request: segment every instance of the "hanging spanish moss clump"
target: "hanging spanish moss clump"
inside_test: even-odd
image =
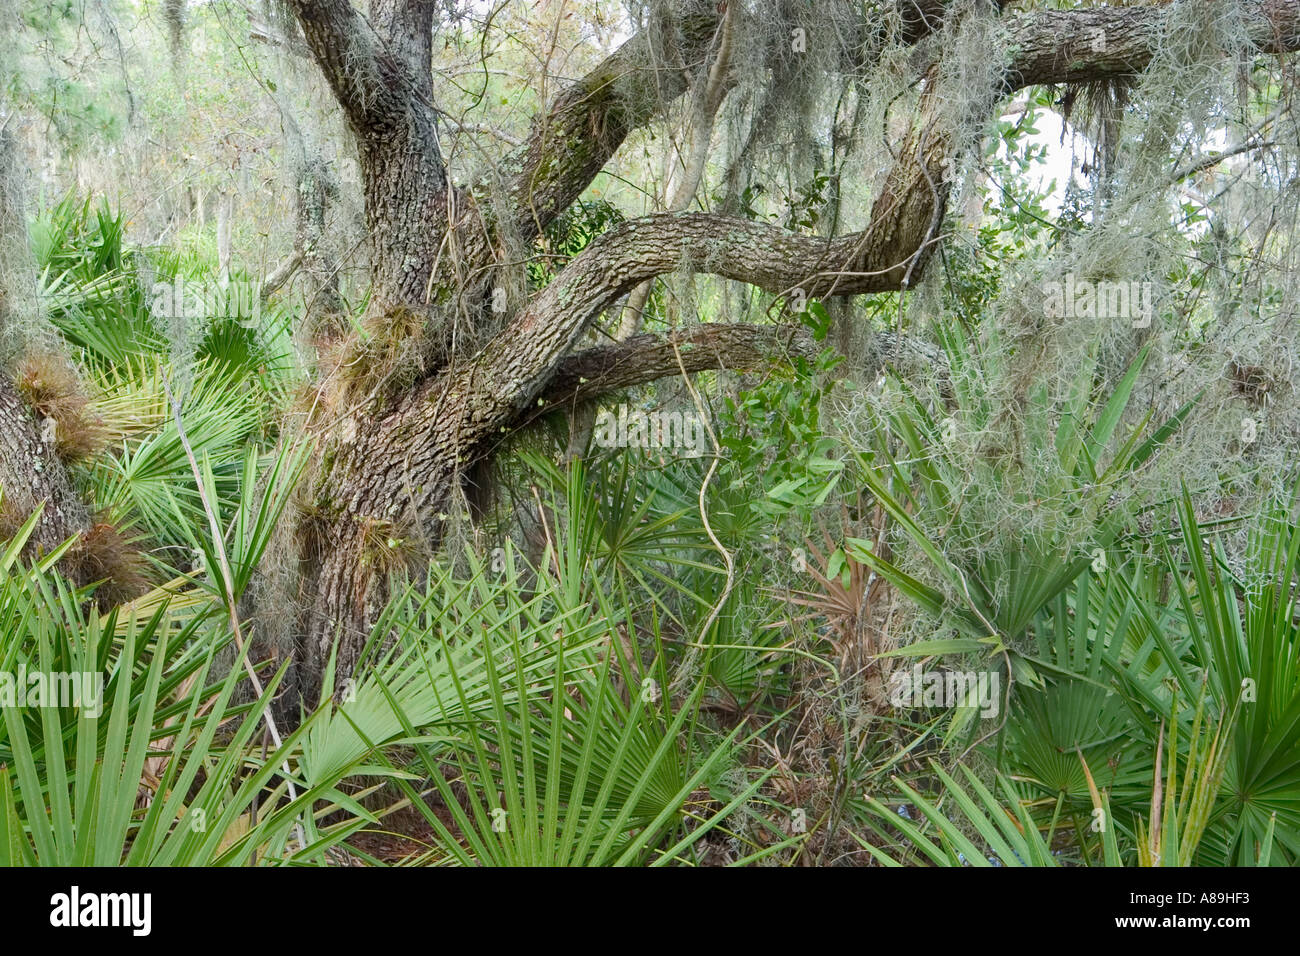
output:
[[[942,513],[922,514],[929,536],[958,567],[1013,565],[1033,555],[1075,557],[1093,547],[1097,527],[1116,514],[1132,532],[1167,524],[1169,507],[1186,485],[1204,519],[1244,515],[1286,491],[1300,450],[1300,403],[1292,383],[1300,354],[1296,307],[1299,280],[1300,140],[1291,84],[1278,82],[1278,64],[1252,51],[1236,5],[1186,1],[1167,8],[1153,62],[1138,78],[1067,92],[1066,117],[1087,145],[1083,159],[1085,215],[1054,227],[1017,257],[997,263],[997,293],[983,305],[952,369],[946,362],[907,370],[905,390],[890,384],[841,396],[834,416],[851,442],[863,443],[909,409],[918,384],[945,438],[936,454],[953,464],[956,500]],[[1123,480],[1088,486],[1064,469],[1050,436],[1073,417],[1087,429],[1131,370],[1139,369],[1119,431],[1149,434],[1163,422],[1181,419],[1151,458]],[[989,89],[988,52],[998,28],[972,15],[947,38],[944,78],[964,90]],[[950,273],[936,260],[918,292],[903,300],[911,331],[959,326],[951,310]],[[980,256],[980,244],[959,220],[967,204],[950,203],[945,255]],[[957,176],[967,190],[997,188],[978,167],[982,152],[968,138]],[[903,568],[941,589],[950,589],[928,561],[899,544]],[[954,128],[980,134],[976,124],[961,125],[966,108],[955,101],[944,113]]]
[[[34,313],[34,291],[31,271],[21,266],[28,261],[26,220],[23,210],[24,191],[19,176],[15,139],[10,127],[14,120],[13,114],[0,114],[0,364],[8,365],[21,350],[29,331],[22,326],[22,317]]]
[[[15,113],[8,113],[0,100],[0,370],[12,374],[21,359],[30,352],[52,355],[59,351],[59,337],[45,318],[38,292],[36,269],[29,242],[28,230],[29,188],[27,177],[30,164],[22,153],[18,132],[20,117]]]

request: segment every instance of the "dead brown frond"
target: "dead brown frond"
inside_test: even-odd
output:
[[[823,526],[824,551],[810,540],[805,541],[807,556],[802,570],[817,583],[818,590],[799,590],[786,593],[787,602],[809,610],[788,619],[781,624],[820,622],[825,625],[823,634],[838,656],[840,667],[858,671],[883,650],[873,631],[874,609],[881,601],[887,586],[884,580],[872,574],[867,566],[855,561],[844,551],[834,536]],[[877,549],[887,548],[884,536],[884,514],[876,507],[870,521],[870,532]],[[848,512],[843,515],[841,538],[850,536]]]

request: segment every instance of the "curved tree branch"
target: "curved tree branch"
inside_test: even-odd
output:
[[[528,242],[580,196],[633,130],[647,124],[687,90],[692,67],[705,57],[720,20],[714,0],[686,0],[675,14],[661,13],[656,21],[627,41],[585,76],[565,89],[535,122],[524,144],[501,164],[507,174],[506,191],[515,220],[512,226]]]
[[[537,406],[525,409],[525,415],[511,426],[518,427],[554,410],[597,400],[611,393],[679,375],[684,367],[688,374],[714,370],[755,371],[797,358],[812,358],[819,348],[808,328],[793,325],[757,326],[746,323],[709,323],[668,335],[641,334],[619,342],[571,353],[560,361]],[[861,372],[870,376],[887,367],[913,377],[925,368],[934,371],[942,383],[949,377],[944,353],[930,344],[885,330],[874,333]]]
[[[471,445],[536,401],[558,365],[596,317],[622,295],[645,280],[677,270],[711,274],[747,283],[777,296],[800,287],[810,297],[899,290],[903,285],[915,248],[898,249],[892,227],[880,232],[873,227],[858,233],[830,240],[797,234],[767,224],[702,213],[652,215],[625,223],[600,237],[570,263],[482,353],[445,386],[448,394],[483,396],[466,409],[460,438]],[[437,401],[443,382],[430,382],[423,402]]]
[[[504,168],[520,170],[511,183],[510,194],[518,213],[520,230],[528,239],[579,196],[632,131],[661,115],[662,108],[687,91],[687,74],[660,68],[669,57],[654,35],[675,36],[676,53],[685,63],[696,63],[706,56],[720,17],[712,3],[690,3],[675,20],[632,38],[588,75],[562,93],[544,117],[538,120],[525,146],[510,157]],[[1168,3],[1140,6],[1105,6],[1081,10],[1022,13],[1006,17],[1011,60],[1005,71],[1006,92],[1038,84],[1078,83],[1134,74],[1146,68],[1167,36]],[[1300,0],[1259,0],[1245,8],[1247,37],[1262,52],[1279,53],[1300,50]],[[879,6],[894,6],[903,24],[902,42],[917,44],[937,31],[952,0],[896,0],[870,6],[882,23],[889,14]],[[654,95],[634,92],[650,88]]]
[[[715,370],[752,371],[795,356],[812,357],[817,350],[810,331],[802,326],[756,326],[744,323],[726,324],[707,324],[668,335],[640,334],[616,343],[579,351],[562,359],[541,398],[544,406],[538,406],[539,412],[552,410],[556,405],[580,404],[613,392],[679,374],[684,366],[687,373]]]
[[[304,647],[309,665],[321,664],[337,645],[339,673],[349,673],[387,592],[378,574],[358,559],[375,525],[397,524],[436,544],[464,469],[492,452],[494,437],[550,404],[677,373],[676,353],[694,369],[755,363],[800,344],[787,330],[708,328],[681,333],[688,340],[631,339],[622,351],[570,354],[596,317],[641,282],[681,269],[748,283],[774,295],[830,296],[906,289],[935,244],[948,188],[943,172],[958,132],[937,124],[941,49],[917,51],[918,72],[926,76],[919,112],[875,196],[868,225],[858,233],[829,239],[790,232],[766,224],[706,214],[659,214],[622,224],[593,241],[471,358],[459,354],[381,405],[360,407],[342,419],[318,484],[330,517],[306,539],[322,559],[309,584],[312,601]],[[289,0],[358,137],[368,217],[380,256],[372,269],[377,302],[407,307],[425,303],[434,287],[452,286],[483,314],[484,289],[505,241],[517,235],[527,242],[577,199],[634,129],[651,121],[681,94],[705,55],[719,19],[714,0],[682,0],[653,5],[659,19],[559,97],[498,174],[508,205],[497,219],[461,191],[447,189],[432,106],[413,93],[407,54],[386,44],[346,0]],[[990,108],[1009,88],[1131,75],[1150,65],[1173,30],[1168,5],[1031,13],[1002,20],[1009,44],[997,87],[984,90]],[[1300,0],[1234,3],[1246,23],[1249,40],[1262,52],[1300,48]],[[881,0],[867,5],[859,45],[867,57],[882,31],[871,16],[887,3],[916,14],[903,20],[907,39],[928,36],[949,8],[938,0]],[[861,12],[861,0],[822,0]],[[854,65],[836,60],[824,68],[851,71]]]
[[[730,85],[730,66],[737,7],[729,6],[718,27],[717,51],[707,71],[698,78],[692,100],[690,124],[686,135],[683,167],[679,173],[680,177],[673,189],[665,211],[678,212],[689,209],[702,181],[717,113]],[[653,282],[646,282],[628,296],[616,334],[617,339],[626,339],[636,334],[640,327],[645,309],[653,289]]]

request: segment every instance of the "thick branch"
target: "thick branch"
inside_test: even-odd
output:
[[[535,128],[525,147],[510,160],[522,169],[511,187],[526,236],[536,231],[528,222],[535,218],[542,226],[577,198],[621,144],[628,133],[659,115],[663,106],[686,91],[686,75],[679,70],[650,71],[665,60],[666,52],[655,48],[653,37],[640,33],[579,82],[565,91]],[[1036,12],[1016,15],[1007,19],[1012,60],[1005,73],[1012,90],[1038,84],[1077,83],[1135,74],[1146,68],[1166,35],[1167,2],[1151,5]],[[1243,5],[1249,41],[1264,53],[1300,50],[1300,0],[1263,0]],[[719,18],[712,4],[694,6],[679,20],[679,54],[685,62],[695,62],[705,56]],[[915,45],[942,26],[946,0],[896,0],[903,25],[902,41]],[[655,96],[625,94],[647,84],[653,88]],[[584,143],[572,156],[565,153],[575,139]],[[655,76],[653,85],[638,82],[647,75]]]
[[[669,335],[641,334],[620,342],[575,352],[562,359],[535,409],[528,409],[528,421],[559,407],[570,407],[599,399],[611,393],[678,375],[714,370],[756,371],[796,357],[812,358],[819,349],[809,330],[801,326],[757,326],[745,323],[723,324],[705,324]],[[949,375],[944,352],[921,340],[886,331],[874,332],[858,372],[870,376],[890,367],[907,378],[919,379],[927,370],[945,383]]]
[[[1151,5],[1026,13],[1009,19],[1011,48],[1015,53],[1006,75],[1012,89],[1039,84],[1080,83],[1139,73],[1150,64],[1161,44],[1169,42],[1168,17],[1179,15],[1169,3]],[[1236,5],[1246,28],[1248,42],[1263,52],[1276,53],[1300,50],[1300,0],[1259,0]]]
[[[265,303],[289,280],[301,265],[303,260],[303,253],[301,249],[295,251],[271,271],[264,280],[259,292],[259,300]]]
[[[458,427],[460,440],[471,447],[530,405],[548,383],[559,361],[572,349],[594,319],[612,303],[642,282],[679,269],[694,273],[709,273],[749,284],[779,296],[799,289],[804,295],[821,297],[903,289],[927,258],[950,186],[940,171],[952,150],[949,132],[936,128],[934,114],[941,97],[937,82],[927,82],[919,112],[873,204],[869,226],[860,233],[830,239],[802,235],[763,223],[708,214],[665,213],[627,222],[597,238],[558,275],[501,334],[438,394],[478,395],[481,400],[465,403],[465,413]]]
[[[689,68],[704,59],[720,19],[714,3],[688,0],[682,12],[637,34],[586,76],[565,90],[536,123],[524,146],[502,165],[513,173],[508,189],[523,238],[531,238],[580,195],[632,131],[650,122],[687,89]],[[1047,11],[1018,15],[1007,20],[1013,58],[1006,71],[1007,86],[1014,89],[1037,84],[1079,82],[1133,74],[1148,66],[1162,37],[1166,4],[1150,6],[1104,7],[1075,11]],[[1267,0],[1246,8],[1250,39],[1263,51],[1275,52],[1300,48],[1300,0]],[[895,7],[903,28],[900,40],[916,45],[940,29],[951,0],[893,0],[867,8],[877,23],[889,22],[890,14],[881,7]],[[868,56],[877,46],[865,41],[862,48]],[[663,68],[665,63],[679,63],[685,68]]]
[[[796,234],[762,223],[704,214],[654,215],[622,224],[595,240],[475,358],[409,392],[357,448],[357,456],[371,455],[381,439],[408,449],[409,467],[448,453],[469,454],[491,433],[505,427],[545,393],[557,368],[598,314],[641,282],[680,269],[745,282],[777,296],[799,288],[809,297],[892,291],[904,288],[934,241],[946,191],[940,169],[951,147],[947,133],[931,121],[939,84],[926,82],[921,111],[875,201],[869,225],[862,232],[831,239]],[[1011,73],[1019,83],[1070,81],[1134,70],[1149,61],[1160,40],[1163,10],[1140,7],[1034,15],[1017,19],[1013,32],[1020,38]],[[542,209],[567,202],[626,132],[631,114],[611,89],[615,77],[571,101],[563,120],[576,134],[585,124],[608,118],[616,129],[612,138],[588,129],[600,149],[582,155],[567,173],[535,170]],[[1300,40],[1290,28],[1300,11],[1300,0],[1274,0],[1254,17],[1260,47]],[[416,513],[437,499],[438,486],[431,482],[413,497]],[[1105,50],[1095,50],[1088,29],[1107,23]],[[1065,46],[1048,42],[1057,30],[1066,38]],[[535,132],[529,148],[539,148],[545,137]]]
[[[428,0],[369,0],[370,18],[387,53],[401,61],[413,86],[412,93],[427,103],[432,103],[432,53],[434,4]]]
[[[808,297],[889,291],[905,287],[934,240],[947,189],[939,170],[950,147],[948,133],[929,122],[938,85],[927,81],[922,111],[874,203],[869,226],[862,232],[830,240],[803,236],[760,223],[699,214],[652,216],[630,222],[601,237],[572,262],[464,374],[464,386],[475,391],[489,387],[502,398],[492,412],[480,406],[468,428],[493,427],[511,414],[507,406],[530,404],[547,384],[551,372],[595,316],[640,282],[678,269],[710,273],[754,285],[774,295],[800,288]],[[1016,84],[1075,81],[1131,72],[1149,64],[1162,39],[1167,39],[1166,10],[1160,6],[1046,13],[1017,17],[1012,26],[1014,59],[1007,76]],[[1245,7],[1252,42],[1264,50],[1300,47],[1300,0],[1274,0]]]
[[[666,336],[654,334],[637,335],[617,343],[584,350],[568,356],[561,361],[542,397],[546,409],[559,403],[576,404],[598,398],[605,394],[685,372],[689,374],[709,370],[751,371],[796,356],[811,357],[816,350],[810,331],[800,326],[765,327],[746,324],[709,324]]]
[[[799,287],[810,297],[897,290],[902,287],[914,249],[897,259],[893,224],[886,215],[880,218],[890,226],[881,233],[873,227],[859,233],[831,240],[800,235],[767,224],[706,214],[656,214],[628,222],[601,236],[569,264],[497,338],[446,387],[445,395],[480,395],[483,400],[465,403],[466,416],[461,424],[460,439],[470,446],[532,404],[550,381],[554,369],[596,317],[622,295],[645,280],[680,269],[738,280],[778,295]],[[436,404],[444,393],[440,379],[427,387],[422,403]]]
[[[631,131],[648,123],[688,89],[689,68],[706,56],[719,21],[715,0],[686,0],[678,17],[664,16],[618,48],[587,75],[564,90],[535,123],[523,146],[508,157],[502,168],[512,172],[506,187],[518,230],[525,241],[534,238],[551,220],[576,200],[616,152]]]
[[[680,178],[673,189],[665,211],[680,212],[690,208],[702,180],[713,133],[716,115],[730,84],[730,66],[737,7],[729,6],[718,28],[718,49],[708,70],[698,78],[692,99],[691,120],[683,153],[685,166],[679,171]],[[638,332],[654,283],[647,281],[629,295],[616,335],[619,340],[630,338]]]
[[[558,214],[574,202],[613,156],[630,132],[649,123],[688,89],[690,76],[707,57],[721,20],[716,0],[682,0],[679,11],[647,26],[583,78],[563,91],[543,116],[538,118],[525,144],[502,165],[504,169],[515,171],[508,188],[522,236],[530,240]],[[938,29],[950,0],[884,0],[869,11],[876,22],[885,24],[895,12],[903,24],[902,41],[915,45]],[[822,0],[826,3],[850,6],[849,0]],[[743,20],[734,29],[744,29]]]
[[[440,169],[443,165],[433,138],[426,132],[433,127],[434,110],[429,98],[429,45],[431,41],[431,13],[419,11],[428,5],[386,2],[377,7],[386,36],[347,0],[287,0],[301,25],[306,42],[359,140],[364,144],[394,136],[414,139],[433,152],[431,159]],[[406,18],[399,16],[399,10],[412,10]]]

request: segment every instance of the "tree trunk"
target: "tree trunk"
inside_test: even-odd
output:
[[[438,251],[445,231],[446,193],[445,172],[437,158],[432,122],[418,122],[414,116],[410,128],[393,133],[376,131],[360,142],[361,166],[368,228],[374,240],[372,254],[372,313],[383,313],[402,308],[423,310],[430,300]]]
[[[72,536],[85,533],[90,528],[90,516],[86,507],[74,491],[63,463],[55,456],[53,440],[44,440],[48,433],[41,427],[13,384],[6,376],[0,374],[0,494],[4,495],[0,508],[0,533],[7,537],[39,507],[43,512],[28,542],[28,553],[34,556],[49,552]]]
[[[91,525],[87,508],[75,493],[64,465],[57,457],[53,423],[39,422],[10,378],[0,368],[0,537],[7,538],[40,506],[43,512],[28,542],[28,554],[48,552],[73,535],[84,533]],[[35,309],[35,284],[29,256],[21,158],[6,115],[0,113],[0,348],[7,353],[2,357],[8,362],[27,345],[22,319]]]

